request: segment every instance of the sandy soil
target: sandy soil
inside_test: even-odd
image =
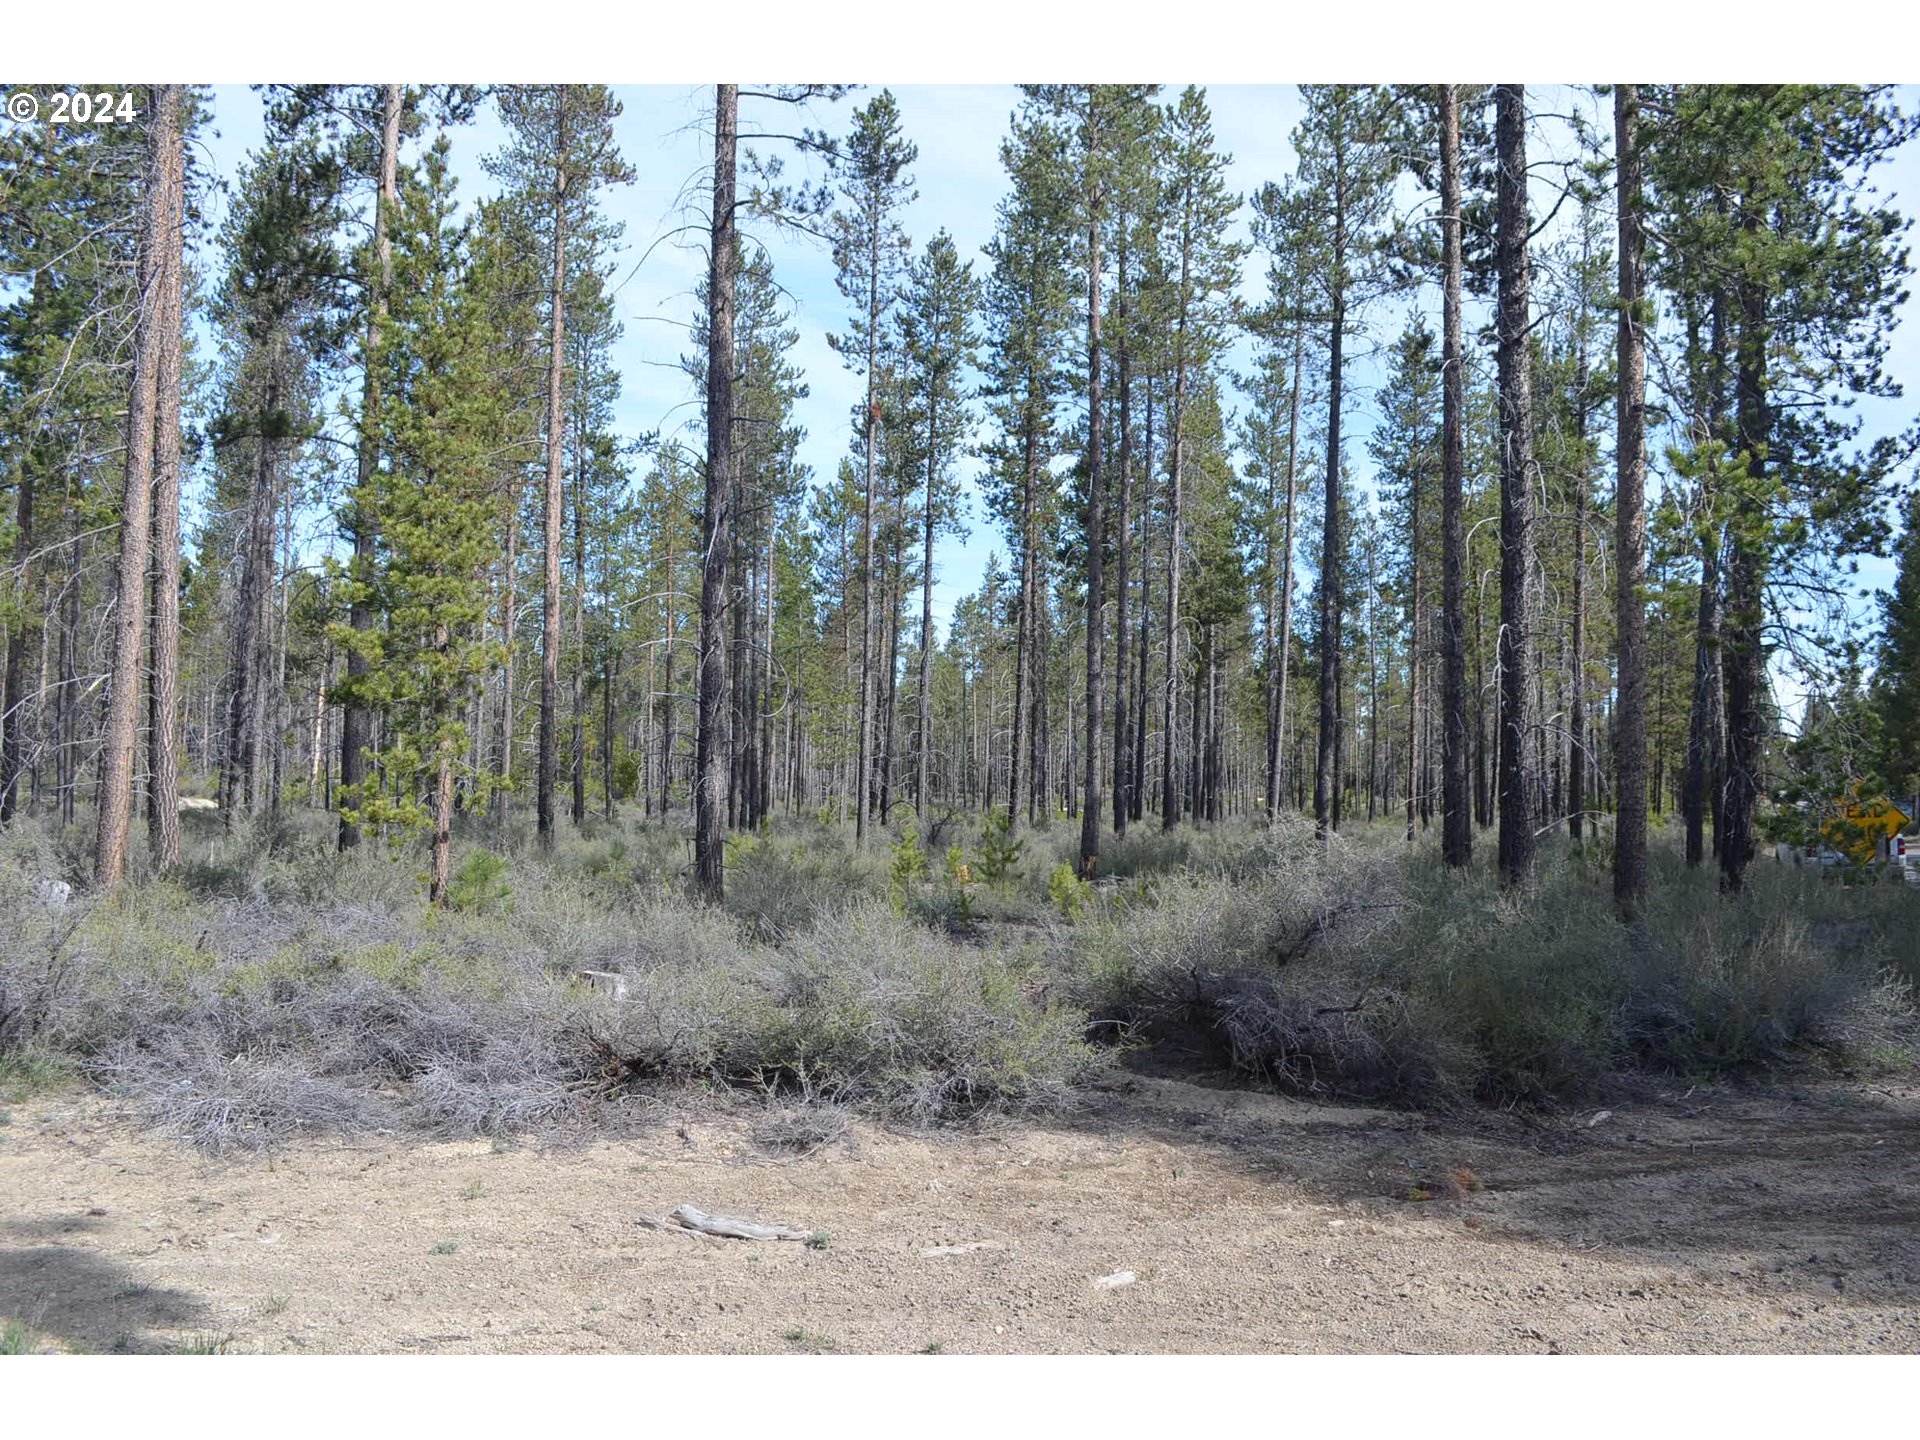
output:
[[[1659,1352],[1920,1351],[1920,1092],[1843,1086],[1652,1095],[1598,1123],[1482,1115],[1466,1121],[1315,1105],[1143,1075],[1119,1079],[1071,1122],[942,1137],[857,1126],[847,1139],[799,1159],[774,1160],[751,1143],[747,1112],[668,1111],[635,1138],[498,1149],[488,1143],[302,1143],[269,1158],[216,1162],[116,1118],[100,1100],[71,1094],[14,1106],[0,1133],[0,1317],[24,1320],[66,1349],[151,1351],[218,1344],[233,1352]],[[641,1226],[685,1201],[714,1212],[826,1229],[830,1244],[725,1241]],[[1093,1282],[1123,1270],[1137,1278],[1109,1289]]]

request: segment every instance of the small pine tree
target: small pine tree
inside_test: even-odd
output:
[[[998,884],[1007,879],[1019,861],[1025,844],[1012,833],[1012,821],[1005,811],[997,809],[988,816],[981,843],[979,873],[988,884]]]
[[[920,844],[916,826],[909,825],[903,828],[894,846],[890,873],[889,896],[896,908],[903,907],[910,888],[916,883],[926,878],[929,871],[928,859]]]

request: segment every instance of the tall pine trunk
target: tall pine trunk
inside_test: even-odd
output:
[[[861,521],[862,627],[860,694],[860,733],[857,766],[856,846],[864,846],[872,810],[876,717],[874,662],[874,507],[877,463],[879,310],[880,218],[875,210],[868,240],[868,296],[865,343],[866,392],[863,416],[864,474]]]
[[[1471,859],[1472,815],[1467,697],[1465,595],[1466,547],[1463,488],[1464,456],[1464,405],[1462,209],[1458,86],[1440,86],[1443,266],[1442,625],[1442,850],[1446,865],[1464,868]]]
[[[584,462],[576,439],[575,456],[575,478],[572,489],[573,503],[573,636],[574,650],[571,683],[570,817],[576,829],[584,825],[586,810],[586,651],[584,621],[585,561],[585,517],[583,511]]]
[[[1423,749],[1423,685],[1424,675],[1423,632],[1425,618],[1422,561],[1423,546],[1421,492],[1421,474],[1415,472],[1410,487],[1410,574],[1411,619],[1408,656],[1408,714],[1406,772],[1406,839],[1410,845],[1415,839],[1425,771]]]
[[[392,256],[387,227],[390,213],[397,202],[397,158],[402,112],[402,85],[383,85],[383,120],[378,193],[375,200],[373,242],[378,272],[377,285],[369,304],[360,437],[356,457],[356,488],[367,485],[377,464],[376,431],[380,391],[374,354],[387,310],[387,293],[392,283]],[[359,702],[344,706],[341,733],[341,789],[353,796],[365,780],[365,753],[372,743],[372,712]],[[369,584],[376,560],[376,537],[369,519],[356,513],[353,519],[353,571],[356,587]],[[357,592],[350,603],[349,622],[356,631],[370,631],[377,621],[372,606]],[[359,827],[342,814],[337,843],[342,851],[359,844]],[[347,661],[348,678],[365,674],[371,664],[367,656],[350,649]]]
[[[1497,306],[1498,370],[1501,423],[1501,625],[1499,638],[1501,693],[1498,780],[1500,820],[1498,845],[1502,875],[1510,884],[1529,876],[1534,865],[1538,774],[1538,721],[1534,667],[1536,560],[1533,492],[1534,469],[1529,318],[1530,283],[1524,86],[1500,85],[1496,93],[1498,297]]]
[[[1586,581],[1585,527],[1588,498],[1587,448],[1588,428],[1586,397],[1589,375],[1586,347],[1586,315],[1583,307],[1576,385],[1579,401],[1576,416],[1576,453],[1580,459],[1573,480],[1573,555],[1569,721],[1567,808],[1570,840],[1577,846],[1582,840],[1586,823],[1586,717],[1585,694],[1586,639],[1585,635]]]
[[[165,337],[165,247],[178,240],[169,223],[174,212],[173,183],[178,167],[181,86],[152,86],[137,271],[139,319],[130,391],[115,610],[112,625],[107,713],[99,792],[95,857],[95,881],[104,888],[117,884],[126,874],[141,691],[158,382]]]
[[[558,665],[561,636],[561,549],[563,518],[563,467],[566,415],[563,399],[567,255],[566,86],[556,87],[558,129],[552,205],[553,247],[549,299],[551,308],[547,410],[546,471],[543,514],[543,614],[539,729],[536,786],[537,834],[542,845],[551,846],[555,831],[554,797],[557,763]]]
[[[1768,545],[1767,448],[1770,430],[1766,348],[1769,342],[1765,291],[1749,278],[1738,287],[1739,329],[1736,356],[1736,425],[1745,474],[1738,486],[1729,533],[1723,642],[1726,720],[1726,770],[1718,845],[1723,891],[1741,891],[1754,847],[1753,826],[1761,793],[1767,689],[1763,635],[1763,601]],[[1749,210],[1742,227],[1750,234],[1759,229],[1760,219]]]
[[[932,738],[931,680],[933,644],[932,595],[936,517],[936,489],[940,437],[938,431],[938,396],[929,398],[927,449],[922,525],[921,639],[918,677],[916,759],[914,801],[921,826],[926,827],[929,805],[930,755]]]
[[[1173,414],[1168,475],[1168,589],[1165,615],[1166,649],[1162,750],[1162,830],[1171,830],[1180,820],[1182,799],[1178,774],[1176,736],[1177,728],[1181,623],[1180,619],[1182,564],[1182,510],[1184,478],[1186,402],[1188,390],[1187,335],[1190,265],[1193,238],[1189,230],[1183,228],[1180,285],[1181,308],[1176,336]]]
[[[1339,713],[1341,677],[1341,598],[1342,522],[1340,500],[1341,415],[1343,380],[1344,298],[1336,282],[1330,333],[1329,414],[1320,579],[1319,648],[1320,679],[1315,791],[1315,825],[1322,839],[1329,838],[1339,824]],[[1342,243],[1341,222],[1336,220],[1336,247]]]
[[[1088,221],[1088,494],[1086,575],[1086,676],[1084,766],[1079,867],[1082,878],[1091,878],[1098,866],[1102,809],[1100,751],[1103,720],[1105,634],[1104,581],[1103,571],[1105,482],[1103,477],[1100,206],[1096,197],[1090,205]],[[1095,101],[1089,94],[1089,165],[1099,148]]]
[[[171,208],[166,224],[162,303],[163,314],[157,374],[154,501],[153,505],[149,715],[149,834],[152,864],[163,872],[181,861],[178,746],[179,720],[180,625],[181,378],[183,313],[184,144],[174,145],[169,185]]]
[[[1614,894],[1630,919],[1638,915],[1647,884],[1646,621],[1643,593],[1646,579],[1644,323],[1641,311],[1643,241],[1637,120],[1638,87],[1622,84],[1615,89],[1615,127],[1619,189],[1618,284],[1619,288],[1616,523],[1616,619],[1619,670],[1616,721],[1616,813],[1613,870]]]
[[[736,236],[737,85],[716,85],[715,148],[710,243],[707,391],[708,454],[701,528],[702,566],[695,786],[695,886],[701,897],[718,904],[724,891],[724,791],[727,784],[727,746],[724,734],[726,695],[725,624],[734,468],[732,436]]]
[[[1129,681],[1132,669],[1129,647],[1129,555],[1132,519],[1131,386],[1130,336],[1128,330],[1128,275],[1127,218],[1123,212],[1117,240],[1117,290],[1120,326],[1116,352],[1119,386],[1119,509],[1116,538],[1115,635],[1115,691],[1112,751],[1113,825],[1116,837],[1124,837],[1131,811],[1131,777],[1132,713]]]
[[[1150,694],[1152,557],[1150,541],[1151,537],[1155,387],[1150,374],[1148,378],[1142,471],[1140,572],[1141,576],[1141,611],[1138,630],[1138,672],[1130,790],[1132,818],[1137,821],[1144,817],[1146,802],[1146,759]]]

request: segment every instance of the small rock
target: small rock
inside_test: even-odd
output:
[[[1097,1289],[1111,1289],[1135,1283],[1138,1277],[1132,1270],[1122,1270],[1094,1279],[1093,1286]]]
[[[87,1212],[88,1216],[99,1217],[106,1216],[109,1212],[107,1208],[96,1206],[90,1208]]]

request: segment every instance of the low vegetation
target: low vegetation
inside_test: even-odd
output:
[[[297,814],[255,829],[197,835],[176,875],[61,900],[46,882],[78,879],[83,857],[63,834],[20,827],[0,842],[0,910],[20,918],[0,933],[0,1099],[11,1103],[79,1075],[123,1100],[133,1112],[211,1152],[262,1148],[301,1132],[389,1129],[493,1137],[645,1114],[651,1096],[706,1088],[765,1101],[755,1140],[771,1152],[806,1153],[839,1139],[854,1111],[917,1123],[956,1123],[987,1113],[1057,1113],[1137,1047],[1299,1093],[1429,1106],[1490,1102],[1568,1103],[1602,1093],[1627,1072],[1703,1077],[1806,1064],[1856,1071],[1910,1062],[1919,959],[1910,892],[1768,867],[1736,903],[1672,860],[1639,927],[1615,919],[1604,854],[1561,852],[1517,892],[1477,874],[1463,884],[1383,829],[1321,846],[1306,824],[1133,834],[1113,848],[1111,873],[1089,885],[1061,867],[1076,837],[1067,824],[1020,832],[1017,848],[996,828],[949,825],[933,855],[893,833],[858,851],[844,826],[797,820],[735,842],[725,909],[685,899],[686,832],[655,823],[598,823],[545,854],[509,831],[461,848],[449,907],[422,905],[411,855],[333,853],[323,817]]]

